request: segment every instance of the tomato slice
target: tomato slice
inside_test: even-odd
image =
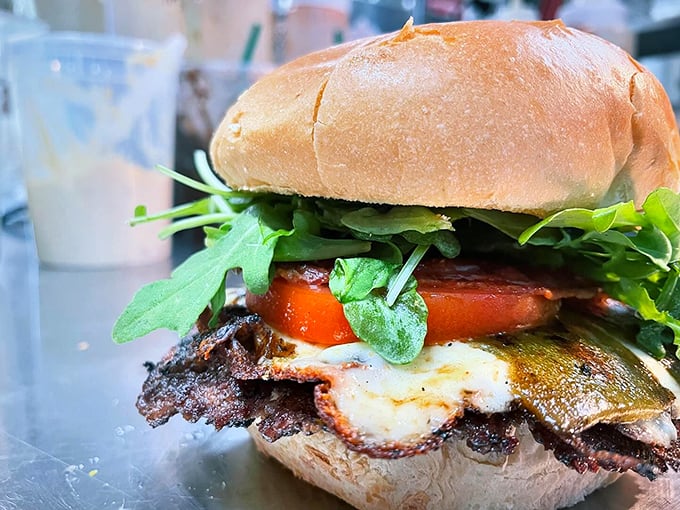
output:
[[[246,304],[248,309],[258,314],[270,325],[283,333],[295,338],[315,343],[331,345],[358,341],[344,315],[342,306],[331,293],[327,285],[310,285],[300,281],[295,282],[276,276],[267,292],[263,296],[246,292]]]
[[[547,323],[559,310],[559,298],[569,296],[583,297],[592,295],[594,291],[582,288],[560,289],[551,288],[515,269],[506,267],[463,263],[445,260],[422,264],[415,272],[418,283],[418,292],[423,298],[428,308],[428,329],[425,344],[441,344],[454,340],[472,338],[538,326]],[[313,343],[331,345],[358,341],[344,315],[342,306],[331,293],[327,284],[328,271],[317,267],[301,266],[299,270],[287,268],[278,272],[269,289],[264,295],[246,294],[246,304],[250,310],[261,315],[266,322],[286,335]],[[548,281],[556,286],[558,282]]]

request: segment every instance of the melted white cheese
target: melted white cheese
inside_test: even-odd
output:
[[[461,414],[465,408],[473,408],[485,413],[505,412],[514,398],[510,391],[508,376],[508,364],[489,353],[470,344],[456,342],[443,346],[426,346],[413,363],[401,366],[388,364],[365,343],[353,343],[321,349],[296,341],[296,357],[285,364],[292,369],[313,368],[316,373],[323,373],[331,382],[330,394],[338,410],[354,428],[360,430],[363,435],[381,441],[407,441],[435,431],[446,422]]]
[[[338,415],[344,417],[349,426],[360,433],[364,439],[384,443],[392,441],[407,443],[434,431],[469,408],[485,413],[505,412],[519,396],[512,393],[509,378],[509,364],[473,343],[453,342],[447,345],[426,346],[414,361],[406,365],[391,365],[384,360],[367,344],[360,342],[329,347],[312,344],[281,335],[287,341],[296,345],[295,353],[290,358],[274,358],[271,366],[289,373],[312,373],[329,382],[329,393]],[[646,442],[665,445],[676,439],[675,427],[660,419],[640,421],[621,427],[621,432]],[[674,393],[676,400],[671,409],[671,416],[675,419],[680,417],[680,385],[657,360],[635,347],[627,345],[664,387]]]
[[[668,413],[665,413],[652,420],[642,420],[627,424],[621,424],[617,426],[618,430],[627,436],[645,443],[669,447],[673,441],[677,440],[677,430]]]
[[[671,408],[671,415],[673,419],[680,419],[680,385],[677,381],[660,362],[650,355],[636,347],[627,343],[626,347],[641,360],[648,370],[654,375],[661,385],[669,390],[674,394],[675,400]]]

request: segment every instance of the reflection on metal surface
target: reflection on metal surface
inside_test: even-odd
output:
[[[0,230],[0,509],[17,509],[212,509],[259,508],[273,510],[296,508],[348,510],[348,506],[337,499],[294,478],[288,471],[258,454],[243,430],[224,430],[218,433],[203,424],[190,424],[177,417],[159,429],[151,429],[137,413],[134,403],[146,374],[142,361],[158,359],[176,340],[174,334],[160,331],[142,340],[124,345],[114,345],[109,336],[112,324],[135,290],[144,283],[166,276],[171,271],[170,263],[138,268],[94,271],[52,271],[39,268],[28,223],[15,230]],[[577,510],[608,508],[649,510],[678,508],[678,477],[660,480],[652,484],[637,476],[627,476],[612,486],[591,496]]]
[[[109,337],[113,322],[132,295],[144,283],[167,276],[171,269],[170,262],[146,267],[93,271],[56,271],[39,268],[29,224],[25,222],[11,231],[0,229],[0,423],[0,509],[66,508],[71,509],[139,509],[260,508],[285,509],[304,502],[305,507],[348,508],[336,499],[297,480],[284,469],[258,455],[243,430],[216,433],[212,427],[175,420],[160,429],[151,429],[137,412],[134,403],[146,373],[142,363],[148,359],[156,359],[176,341],[175,335],[164,331],[127,345],[115,345]]]
[[[35,393],[40,361],[39,345],[40,337],[37,259],[35,253],[25,248],[32,243],[32,229],[27,221],[12,224],[13,236],[0,236],[0,270],[0,283],[0,333],[7,336],[4,339],[0,364],[0,388],[7,391],[0,391],[0,424],[4,430],[14,428],[21,431],[21,439],[30,442],[36,440],[37,406],[38,397]]]

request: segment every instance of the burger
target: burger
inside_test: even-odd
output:
[[[361,508],[552,508],[568,506],[629,470],[651,480],[680,468],[680,283],[680,140],[670,102],[656,79],[624,51],[601,39],[554,22],[481,22],[405,25],[399,32],[336,46],[290,62],[251,86],[227,112],[210,145],[211,164],[227,185],[213,175],[205,157],[196,160],[203,183],[165,171],[208,195],[196,202],[153,215],[140,206],[134,223],[173,217],[166,235],[188,227],[203,227],[207,245],[175,269],[170,278],[142,287],[114,326],[113,339],[124,343],[161,327],[177,331],[184,339],[157,363],[152,363],[136,407],[153,427],[177,414],[223,427],[248,427],[257,447],[302,478]],[[230,289],[225,282],[230,270],[241,276],[244,290]]]

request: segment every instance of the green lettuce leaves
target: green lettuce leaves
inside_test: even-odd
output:
[[[659,189],[650,194],[639,211],[631,201],[593,210],[576,208],[560,211],[542,220],[531,215],[462,208],[393,207],[269,194],[232,192],[213,176],[204,155],[198,154],[195,163],[204,182],[198,182],[163,168],[162,172],[210,195],[205,198],[158,213],[150,214],[140,205],[131,224],[164,219],[174,220],[160,235],[166,237],[186,228],[204,228],[207,246],[178,266],[168,279],[152,283],[140,289],[114,325],[112,336],[117,343],[127,342],[164,327],[184,336],[207,307],[213,310],[212,324],[224,301],[225,276],[229,270],[239,270],[249,291],[258,294],[266,292],[273,278],[276,262],[334,261],[329,288],[341,305],[353,331],[388,361],[399,364],[411,362],[421,350],[426,332],[427,308],[418,293],[413,271],[426,252],[454,259],[461,253],[499,256],[553,268],[565,267],[600,284],[606,292],[634,309],[639,326],[638,343],[653,355],[663,357],[671,345],[680,346],[680,196],[669,189]]]
[[[144,207],[138,207],[132,225],[163,218],[176,220],[160,234],[165,237],[186,228],[203,227],[206,234],[206,247],[180,265],[168,279],[149,284],[137,292],[114,326],[112,336],[119,343],[131,341],[156,329],[166,328],[185,335],[206,307],[212,310],[211,324],[215,323],[219,310],[224,303],[226,273],[230,270],[240,270],[247,290],[258,295],[266,292],[273,277],[275,263],[335,260],[336,267],[331,276],[331,290],[342,304],[347,318],[356,335],[371,345],[391,363],[407,363],[413,360],[422,348],[426,331],[427,308],[417,291],[412,272],[431,245],[448,257],[457,256],[460,251],[450,216],[422,207],[372,207],[335,201],[286,196],[232,193],[213,182],[203,159],[201,174],[207,185],[182,176],[181,182],[200,190],[213,192],[210,197],[160,213],[149,215]],[[164,173],[176,178],[173,171],[162,169]]]
[[[410,275],[400,287],[394,302],[390,304],[387,299],[387,290],[399,275],[399,266],[370,258],[337,259],[334,268],[330,275],[329,286],[332,293],[343,306],[344,314],[356,336],[369,344],[384,359],[394,364],[405,364],[413,360],[422,349],[427,329],[426,323],[428,312],[424,300],[416,291],[417,284],[415,278]]]
[[[265,207],[256,205],[246,210],[235,219],[230,231],[211,246],[196,253],[175,269],[170,278],[151,283],[138,291],[131,302],[116,322],[113,329],[113,340],[120,343],[129,341],[160,328],[170,329],[181,335],[186,334],[209,303],[224,303],[222,297],[227,270],[241,268],[245,285],[255,293],[265,293],[270,283],[270,270],[277,236],[272,226],[272,211]]]
[[[637,337],[640,345],[657,358],[665,356],[668,345],[680,346],[680,288],[677,284],[680,267],[680,196],[669,189],[660,188],[650,194],[638,211],[631,201],[596,210],[570,209],[553,214],[523,232],[518,238],[519,243],[550,246],[562,253],[568,266],[577,272],[599,283],[608,294],[632,307],[644,322]]]

